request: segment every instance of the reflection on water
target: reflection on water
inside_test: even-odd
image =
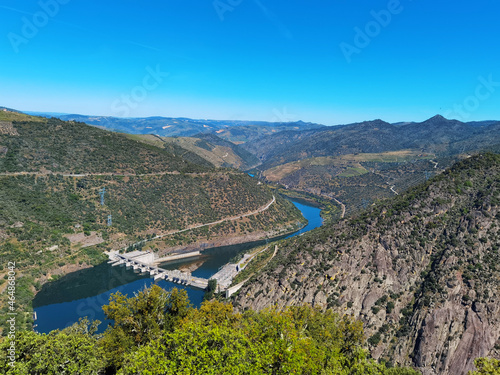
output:
[[[110,294],[118,291],[129,296],[133,296],[135,292],[154,283],[153,279],[146,275],[141,275],[122,266],[112,267],[106,263],[95,267],[75,272],[65,276],[56,281],[44,285],[33,301],[33,306],[37,314],[36,328],[38,332],[46,333],[55,329],[62,329],[78,321],[78,319],[87,316],[90,320],[97,319],[104,322],[99,328],[100,332],[104,331],[110,321],[106,322],[101,306],[108,303]],[[209,278],[218,271],[220,267],[227,263],[235,256],[257,246],[263,245],[267,242],[263,240],[241,244],[206,249],[200,257],[177,261],[162,265],[162,268],[175,269],[186,267],[197,268],[192,272],[193,276]],[[308,221],[307,226],[295,233],[284,237],[289,238],[309,231],[322,225],[319,208],[293,201],[294,204]],[[204,291],[168,282],[164,280],[154,282],[168,291],[177,286],[186,289],[190,299],[194,306],[200,306]]]
[[[56,303],[69,302],[77,299],[81,299],[98,295],[107,291],[132,282],[149,278],[149,275],[142,276],[123,267],[112,267],[106,263],[97,266],[68,274],[57,280],[43,285],[42,289],[35,297],[33,301],[33,307],[36,308],[47,305]]]
[[[35,308],[37,317],[35,330],[42,333],[47,333],[56,329],[61,329],[70,326],[81,318],[86,316],[91,320],[99,320],[103,323],[99,326],[98,332],[103,332],[111,322],[105,318],[102,306],[109,303],[109,298],[111,294],[119,291],[123,294],[130,296],[147,286],[148,287],[154,283],[153,279],[147,276],[143,277],[137,275],[139,279],[120,286],[96,295],[63,303],[56,303]],[[186,290],[191,301],[194,305],[200,305],[203,297],[204,291],[183,286]],[[161,280],[154,282],[166,290],[170,290],[175,284]],[[132,270],[127,270],[128,273],[134,274]]]

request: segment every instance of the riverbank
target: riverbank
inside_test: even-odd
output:
[[[278,230],[266,231],[261,231],[244,234],[237,234],[215,238],[211,241],[201,240],[185,245],[181,245],[162,248],[155,252],[158,257],[182,255],[182,254],[189,253],[196,251],[203,253],[204,250],[219,247],[229,246],[252,242],[263,241],[272,238],[290,235],[307,226],[307,221],[302,223],[299,225],[293,224],[283,227]],[[150,243],[154,246],[154,242]]]
[[[299,190],[287,189],[282,186],[276,186],[270,185],[270,188],[287,199],[292,201],[321,209],[321,216],[325,222],[334,222],[339,220],[342,218],[342,214],[345,210],[342,208],[342,204],[335,202],[332,197],[307,191]]]

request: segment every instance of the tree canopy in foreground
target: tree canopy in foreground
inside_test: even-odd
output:
[[[8,365],[7,351],[11,341],[5,337],[0,344],[0,369],[7,374],[203,374],[265,374],[416,375],[420,373],[412,369],[389,368],[368,358],[368,352],[363,348],[364,338],[361,322],[310,306],[292,307],[280,312],[273,308],[258,312],[248,311],[241,313],[234,312],[232,305],[214,301],[205,301],[199,309],[192,308],[185,291],[176,289],[167,292],[155,285],[130,298],[118,293],[111,296],[110,303],[103,308],[108,318],[114,321],[102,335],[94,335],[98,322],[90,322],[85,319],[66,329],[45,334],[39,334],[28,331],[18,332],[16,339],[16,354],[14,367]],[[478,363],[479,374],[499,374],[488,370],[498,364],[481,359]]]

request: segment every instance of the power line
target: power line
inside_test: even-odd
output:
[[[100,198],[100,204],[103,205],[104,205],[104,195],[106,191],[105,187],[99,190]]]
[[[365,210],[367,208],[369,203],[370,203],[370,201],[364,198],[362,200],[362,205]]]

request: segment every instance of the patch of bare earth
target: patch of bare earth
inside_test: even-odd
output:
[[[64,236],[69,239],[72,245],[78,245],[83,248],[85,247],[92,246],[99,244],[104,242],[104,240],[101,236],[101,235],[96,232],[91,232],[90,236],[86,236],[84,233],[68,234]]]
[[[6,122],[0,121],[0,134],[5,135],[10,135],[15,136],[19,135],[17,131],[14,127],[12,123],[13,122]]]

